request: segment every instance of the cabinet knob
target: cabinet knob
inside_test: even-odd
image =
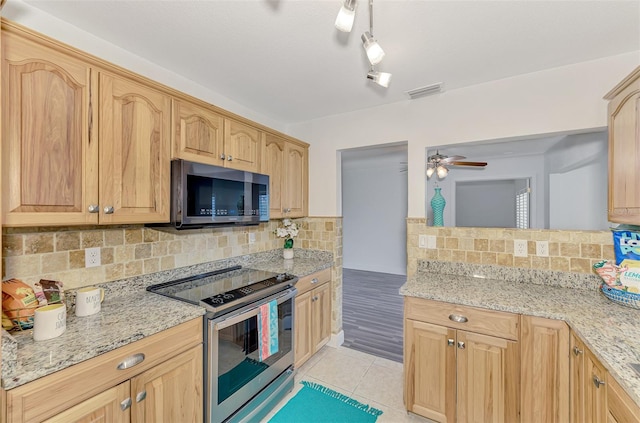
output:
[[[99,205],[92,204],[88,206],[88,212],[91,213],[98,213],[99,211]]]
[[[130,397],[128,397],[120,403],[120,407],[122,411],[124,411],[128,409],[132,404],[132,401]]]
[[[312,302],[314,302],[318,300],[319,298],[318,296],[314,296],[313,298],[312,296]]]
[[[458,345],[457,343],[459,349],[465,349],[465,342],[462,341],[458,341]]]
[[[146,390],[144,390],[140,392],[136,395],[136,402],[138,403],[142,401],[146,398],[147,393]]]
[[[232,161],[232,156],[230,155],[228,156],[227,157],[227,161]]]
[[[104,213],[107,214],[113,214],[114,212],[114,207],[112,206],[106,206],[108,207],[104,207]]]
[[[605,385],[605,383],[604,381],[599,379],[595,374],[593,377],[593,382],[596,387],[597,388],[598,388],[603,385]]]
[[[466,323],[468,320],[468,318],[462,315],[451,314],[449,317],[450,320],[459,323]]]
[[[124,359],[117,367],[118,370],[123,370],[128,369],[137,365],[143,362],[146,356],[142,353],[138,353]]]
[[[314,278],[311,280],[311,284],[315,284],[318,283],[319,279],[318,281],[318,278]]]
[[[220,157],[220,159],[224,160],[226,157],[224,154],[221,154]]]
[[[455,340],[450,338],[447,341],[448,346],[454,346],[455,344]]]
[[[574,346],[573,351],[576,356],[577,356],[583,353],[583,350],[580,349],[576,346]]]

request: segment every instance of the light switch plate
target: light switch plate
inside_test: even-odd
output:
[[[427,248],[430,249],[436,249],[436,236],[434,235],[428,235],[427,238]]]
[[[421,234],[423,235],[419,235],[419,248],[427,248],[427,235]]]

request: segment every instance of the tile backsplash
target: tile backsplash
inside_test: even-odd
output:
[[[614,259],[613,239],[610,231],[583,231],[520,229],[438,227],[427,226],[424,218],[408,218],[407,223],[407,275],[413,275],[417,270],[419,260],[433,260],[479,264],[488,264],[520,268],[549,270],[580,273],[592,273],[592,264],[604,259]],[[514,257],[514,239],[527,240],[528,252],[526,257]],[[420,234],[436,236],[436,249],[427,249],[419,248],[419,238]],[[536,241],[548,241],[549,257],[542,257],[536,255]]]
[[[153,228],[136,225],[100,227],[28,228],[3,228],[2,247],[3,279],[15,277],[32,284],[43,278],[63,281],[66,287],[74,288],[211,261],[281,248],[284,241],[276,237],[273,232],[280,222],[276,220],[255,226],[215,228],[181,231]],[[295,220],[301,223],[302,229],[295,241],[297,247],[330,251],[334,248],[326,229],[333,229],[335,222],[324,219],[307,218]],[[100,247],[101,266],[85,268],[85,248]],[[255,235],[255,242],[249,243],[249,234]]]

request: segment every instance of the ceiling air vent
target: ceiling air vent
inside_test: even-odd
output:
[[[441,82],[412,90],[405,92],[411,97],[409,98],[413,99],[439,93],[443,91],[444,84]]]

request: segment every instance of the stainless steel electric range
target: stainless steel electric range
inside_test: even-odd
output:
[[[246,268],[239,266],[151,286],[146,290],[175,299],[206,307],[204,331],[204,368],[205,421],[210,423],[257,421],[268,413],[293,387],[294,303],[296,277],[285,273],[281,274]],[[259,315],[266,310],[264,304],[271,306],[273,320],[271,324],[272,337],[277,337],[277,348],[267,357],[260,355],[264,340],[259,338]],[[277,336],[275,328],[277,320]]]

